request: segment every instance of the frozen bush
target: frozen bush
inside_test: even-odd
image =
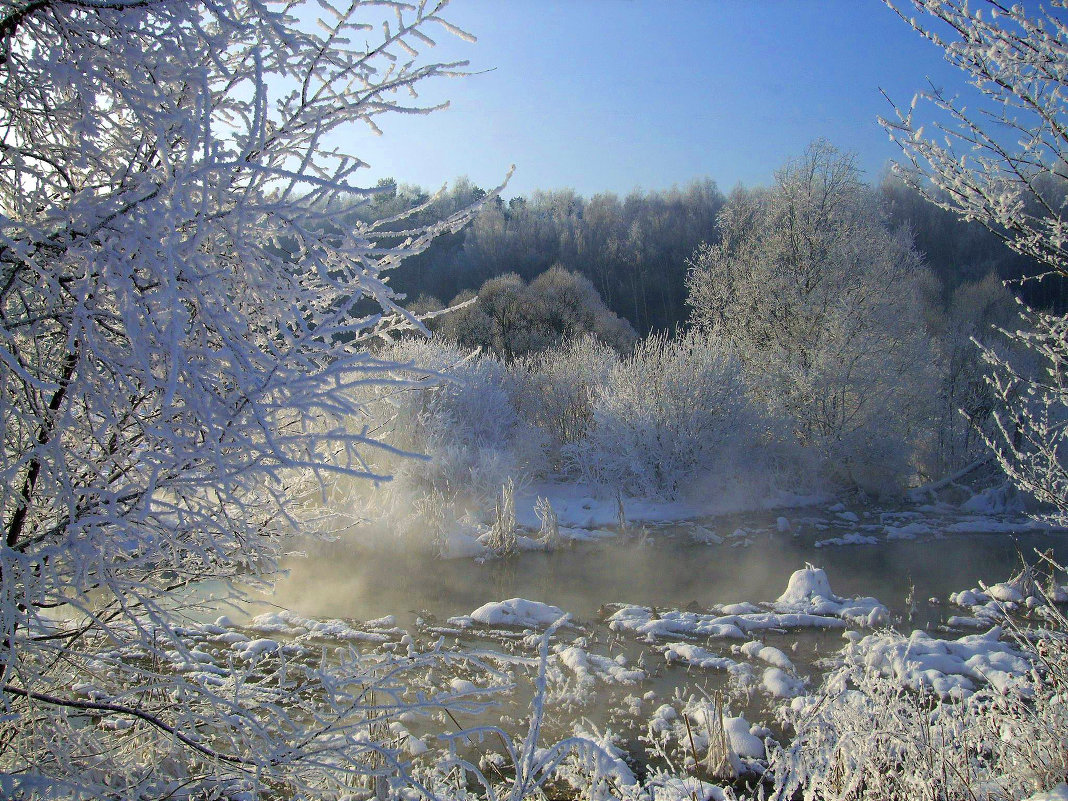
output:
[[[939,699],[902,688],[900,681],[853,666],[847,684],[827,689],[823,697],[795,704],[789,716],[797,733],[791,745],[773,756],[768,777],[776,786],[775,798],[805,797],[839,801],[888,801],[892,799],[1023,799],[1064,779],[1066,767],[1064,743],[1068,735],[1068,706],[1065,702],[1063,675],[1036,673],[1006,693],[987,688],[966,699]],[[1045,660],[1055,657],[1065,669],[1064,640],[1041,640]]]
[[[518,401],[521,415],[544,432],[548,443],[548,466],[556,471],[567,467],[561,450],[567,445],[582,440],[587,434],[593,418],[593,399],[620,361],[618,352],[592,335],[585,335],[538,354],[519,359],[513,365],[517,380],[522,386]]]
[[[413,339],[391,344],[383,358],[420,367],[396,373],[398,380],[408,382],[381,392],[374,406],[375,425],[387,429],[387,441],[396,448],[428,457],[424,460],[396,459],[386,466],[394,475],[399,487],[419,493],[438,492],[451,499],[461,499],[490,508],[501,486],[513,477],[521,479],[540,469],[543,456],[543,435],[518,415],[515,402],[517,389],[509,370],[492,355],[472,353],[436,339],[420,340]]]
[[[915,631],[911,638],[892,632],[875,635],[843,650],[818,695],[795,699],[785,717],[796,733],[790,745],[772,754],[767,778],[776,786],[772,798],[816,798],[828,801],[886,801],[905,798],[935,801],[1021,799],[1063,783],[1068,765],[1068,617],[1033,585],[1031,591],[1042,597],[1029,628],[1019,628],[1009,618],[1005,621],[1015,635],[1014,645],[1030,670],[1009,669],[1010,658],[996,649],[982,659],[982,644],[999,645],[996,632],[973,637],[972,649],[958,652]],[[955,675],[941,675],[939,667],[955,660],[977,681],[989,681],[972,693],[972,682]],[[1049,585],[1057,587],[1064,568],[1047,559]],[[875,648],[864,648],[866,640],[876,641]]]
[[[736,448],[762,440],[763,419],[747,396],[738,364],[721,349],[717,341],[696,332],[672,339],[662,334],[651,336],[637,345],[633,354],[612,368],[604,385],[593,397],[591,427],[586,439],[568,444],[563,451],[574,467],[595,483],[633,495],[677,496],[686,482],[728,464]]]

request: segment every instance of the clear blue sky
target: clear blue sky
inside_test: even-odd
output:
[[[495,186],[514,161],[518,170],[504,196],[568,187],[588,196],[604,190],[622,194],[636,187],[658,189],[708,175],[725,191],[740,182],[750,185],[769,182],[775,169],[819,136],[856,153],[868,180],[876,180],[896,150],[875,119],[891,111],[879,88],[904,105],[929,77],[938,85],[966,91],[961,74],[943,61],[941,51],[919,37],[878,0],[455,0],[444,16],[479,37],[470,45],[441,32],[438,47],[427,52],[437,59],[469,58],[473,69],[493,70],[467,79],[441,81],[424,93],[424,100],[451,99],[451,109],[428,116],[382,118],[383,138],[361,135],[347,146],[371,164],[370,180],[386,176],[432,189],[462,174],[484,187]]]

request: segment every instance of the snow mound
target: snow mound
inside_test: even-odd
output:
[[[835,617],[869,627],[885,624],[889,619],[889,610],[873,597],[861,597],[848,599],[837,596],[832,592],[825,571],[808,563],[805,567],[791,574],[786,591],[771,605],[775,611],[781,613],[795,613]]]
[[[518,598],[514,598],[503,601],[487,603],[475,610],[468,616],[472,621],[488,625],[502,625],[533,628],[547,627],[565,615],[564,611],[558,607],[544,603]]]
[[[1031,568],[1025,566],[1021,571],[1007,581],[954,593],[949,596],[950,603],[971,609],[973,618],[985,621],[988,625],[1003,619],[1006,613],[1022,608],[1033,609],[1045,606],[1048,602],[1062,603],[1068,600],[1068,588],[1047,580],[1043,581]]]
[[[679,663],[703,669],[731,670],[738,667],[739,663],[732,659],[714,654],[706,649],[687,642],[671,642],[664,645],[662,649],[666,663]]]
[[[751,659],[758,659],[768,664],[786,671],[795,672],[795,668],[791,660],[779,649],[772,646],[767,646],[758,641],[751,641],[746,643],[739,648],[740,652]]]
[[[913,690],[930,690],[942,697],[967,697],[973,693],[977,684],[986,682],[1001,692],[1011,687],[1018,677],[1028,672],[1031,666],[1026,657],[1011,644],[1001,640],[1002,628],[994,627],[987,633],[965,636],[957,640],[934,639],[922,631],[914,631],[908,638],[893,632],[872,634],[847,647],[847,653],[866,668],[895,678]]]
[[[737,624],[738,616],[724,617],[717,615],[674,610],[659,610],[647,607],[631,605],[624,605],[608,618],[607,623],[612,631],[624,631],[643,636],[649,641],[664,637],[687,636],[742,638],[744,634]]]
[[[783,594],[776,600],[776,604],[802,605],[810,602],[815,598],[830,598],[834,597],[825,571],[808,563],[805,568],[795,571],[789,579],[787,588]]]
[[[649,731],[656,733],[666,733],[688,751],[693,750],[700,754],[708,751],[709,743],[709,723],[721,713],[712,700],[691,698],[680,710],[668,704],[663,705],[654,712],[649,721]],[[734,717],[724,713],[722,720],[729,747],[729,758],[734,771],[739,774],[752,773],[754,761],[759,766],[767,757],[764,737],[770,736],[770,731],[763,727],[750,724],[743,715]]]
[[[804,682],[798,678],[776,667],[767,667],[764,672],[762,678],[762,687],[767,693],[776,698],[792,698],[801,695],[804,689]]]

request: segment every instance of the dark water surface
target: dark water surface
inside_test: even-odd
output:
[[[273,602],[307,616],[367,619],[393,614],[402,622],[426,611],[439,618],[468,613],[486,602],[518,597],[555,604],[581,621],[593,621],[603,603],[628,603],[669,608],[707,607],[717,603],[773,601],[785,588],[791,573],[809,562],[826,570],[835,594],[873,596],[898,613],[907,612],[909,594],[913,593],[920,618],[928,614],[935,623],[942,614],[962,614],[960,609],[945,609],[944,600],[949,593],[1007,579],[1019,569],[1022,555],[1034,562],[1036,549],[1051,549],[1062,562],[1068,557],[1068,535],[1061,533],[938,534],[940,520],[924,519],[934,534],[915,540],[884,540],[872,545],[815,547],[816,541],[853,532],[879,535],[869,518],[855,524],[813,515],[791,521],[794,534],[778,532],[766,514],[714,521],[721,537],[744,525],[749,534],[717,545],[695,541],[692,526],[652,530],[644,544],[625,538],[578,544],[551,552],[525,552],[510,558],[477,562],[472,559],[443,560],[418,549],[362,548],[348,541],[317,545],[304,557],[291,558],[286,565],[290,574],[279,582]],[[745,539],[750,544],[734,546],[730,543]],[[942,602],[927,607],[932,596]]]

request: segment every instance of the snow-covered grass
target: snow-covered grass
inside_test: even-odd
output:
[[[794,735],[791,743],[771,753],[769,773],[777,798],[803,797],[837,801],[847,799],[985,799],[1057,798],[1064,794],[1068,755],[1068,619],[1041,590],[1036,596],[1037,622],[1025,630],[1007,616],[1011,610],[1002,608],[1009,631],[996,627],[983,634],[942,641],[919,631],[907,636],[891,631],[853,637],[834,662],[819,693],[794,699],[785,715]],[[1015,606],[1025,600],[1018,580],[988,588],[985,597]],[[975,591],[958,594],[958,602],[974,600]]]

